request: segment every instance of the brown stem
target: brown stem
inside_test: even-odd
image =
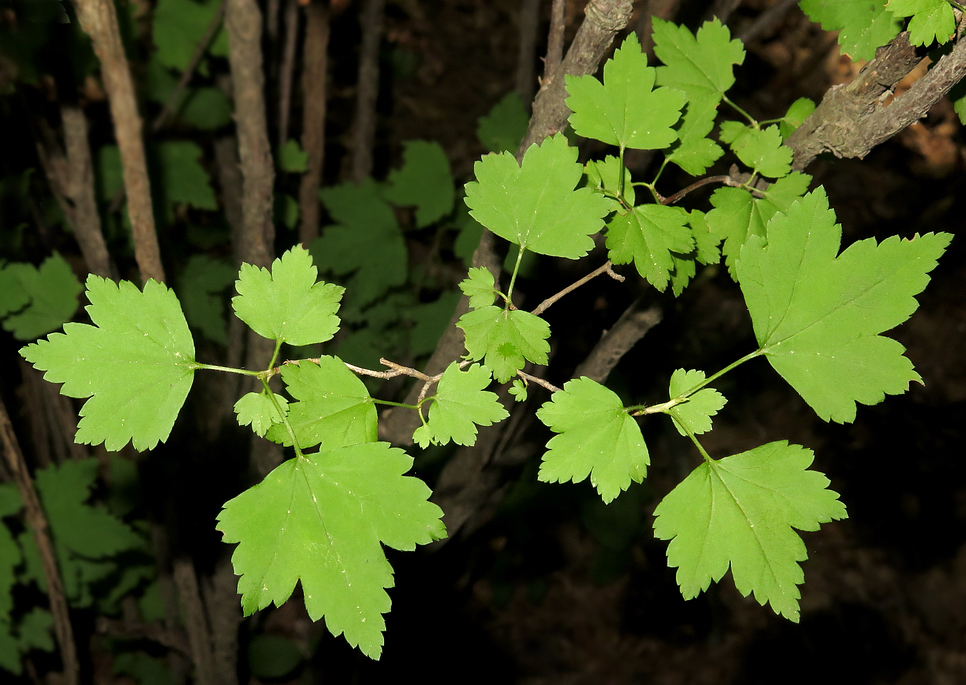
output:
[[[660,204],[669,205],[673,204],[697,188],[713,183],[723,183],[729,185],[733,185],[731,176],[727,175],[720,175],[718,176],[706,177],[695,182],[674,194],[662,200]]]
[[[48,523],[21,451],[4,404],[0,399],[0,433],[7,465],[13,475],[26,511],[26,518],[32,532],[41,560],[42,567],[48,590],[55,631],[60,648],[66,685],[76,685],[79,681],[79,665],[67,603],[61,578],[58,570],[55,553],[49,534]]]
[[[299,2],[295,0],[288,0],[285,7],[285,30],[279,82],[279,120],[278,145],[283,146],[288,139],[289,117],[290,119],[292,85],[294,77],[296,50],[298,39],[299,13]],[[312,47],[307,33],[304,50],[308,51]]]
[[[128,211],[132,227],[135,257],[143,282],[152,279],[162,283],[165,279],[156,232],[142,133],[142,125],[130,71],[119,31],[114,3],[109,0],[75,0],[81,28],[91,37],[94,49],[101,64],[102,76],[108,97],[122,164],[124,183],[128,200]]]
[[[518,29],[519,45],[516,76],[516,91],[524,103],[529,102],[533,98],[535,74],[534,54],[536,50],[537,36],[539,26],[540,0],[521,0]]]
[[[64,105],[61,109],[67,160],[69,184],[65,192],[73,204],[72,221],[71,225],[89,272],[110,279],[113,270],[104,238],[96,201],[93,169],[88,138],[88,124],[83,111],[78,105]]]
[[[306,6],[306,35],[304,47],[303,86],[304,99],[303,116],[302,147],[308,155],[308,167],[301,180],[299,200],[301,219],[299,238],[302,245],[306,247],[319,235],[319,199],[318,190],[322,182],[325,142],[326,99],[327,95],[326,83],[328,68],[328,49],[330,33],[329,11],[327,2],[316,1]]]
[[[376,106],[379,78],[379,46],[383,28],[385,0],[364,0],[361,16],[362,41],[358,77],[358,84],[352,146],[352,180],[358,184],[372,173],[372,149],[374,144],[376,121]]]
[[[187,86],[222,22],[224,12],[225,0],[222,0],[218,6],[203,35],[195,47],[188,64],[182,73],[176,86],[168,98],[159,114],[155,117],[151,128],[154,133],[163,128],[171,114],[175,111],[182,93]]]
[[[593,279],[602,274],[606,273],[612,278],[620,282],[625,280],[624,276],[617,273],[612,270],[612,263],[608,260],[605,264],[582,278],[541,302],[531,313],[538,316],[563,297]]]
[[[792,169],[799,171],[805,169],[820,153],[828,151],[839,157],[863,157],[875,146],[924,115],[931,105],[950,89],[955,81],[950,82],[950,75],[962,74],[965,48],[962,41],[930,71],[902,96],[888,106],[883,106],[881,101],[922,59],[908,41],[908,32],[903,32],[887,45],[878,49],[875,59],[865,65],[852,82],[829,90],[818,107],[784,143],[794,151]]]
[[[557,392],[561,389],[543,379],[524,372],[522,370],[518,370],[516,375],[531,383],[532,382],[543,387],[551,392]]]
[[[566,0],[553,0],[548,38],[547,53],[544,62],[545,69],[542,83],[552,81],[561,64],[563,56],[563,43],[566,24]]]
[[[194,665],[197,685],[216,685],[216,676],[212,660],[212,649],[211,638],[192,559],[185,557],[180,557],[173,562],[173,576],[178,592],[182,614],[185,620],[185,626]]]

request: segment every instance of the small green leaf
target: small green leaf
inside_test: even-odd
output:
[[[907,28],[910,34],[910,44],[920,46],[928,45],[934,42],[945,43],[953,36],[956,26],[956,21],[951,4],[945,0],[889,0],[885,8],[898,18],[912,17]]]
[[[218,3],[213,0],[198,2],[191,0],[160,0],[152,17],[153,41],[159,61],[166,66],[181,72],[187,69],[194,53],[218,7]],[[227,56],[227,44],[225,32],[220,27],[218,33],[210,48],[211,53],[220,56]]]
[[[177,113],[178,118],[188,124],[204,131],[214,131],[232,123],[232,103],[221,89],[216,87],[200,87],[189,89],[184,100]]]
[[[793,151],[782,144],[782,138],[778,126],[770,126],[763,129],[756,129],[734,121],[722,122],[720,129],[720,140],[728,144],[740,160],[760,174],[772,178],[780,178],[790,173]]]
[[[856,418],[856,402],[871,405],[882,401],[886,395],[906,392],[910,381],[922,382],[900,344],[879,334],[907,320],[918,306],[915,296],[925,288],[931,271],[951,241],[951,234],[928,234],[905,241],[894,235],[877,245],[874,238],[857,242],[837,256],[842,234],[821,187],[792,205],[786,214],[779,214],[768,224],[768,244],[755,236],[742,249],[736,270],[761,350],[772,364],[824,421],[851,422]]]
[[[528,388],[526,382],[522,379],[518,378],[513,380],[512,386],[508,389],[509,394],[514,397],[515,402],[525,402],[528,395]]]
[[[604,83],[599,82],[593,75],[578,76],[566,75],[566,88],[569,94],[565,104],[573,111],[569,122],[578,135],[598,140],[618,147],[649,150],[666,148],[677,139],[677,132],[672,128],[679,119],[686,98],[681,91],[668,88],[653,89],[656,76],[655,69],[647,66],[647,57],[642,52],[636,34],[631,32],[604,67]]]
[[[469,307],[476,309],[492,305],[497,293],[494,276],[487,268],[481,267],[469,268],[467,276],[459,285],[460,289],[469,299]]]
[[[307,250],[299,246],[295,246],[273,262],[271,271],[247,263],[242,265],[236,285],[239,295],[232,298],[232,305],[238,317],[263,337],[296,345],[308,345],[330,340],[339,327],[339,319],[336,313],[344,290],[341,286],[316,281],[317,271]]]
[[[461,445],[473,445],[476,441],[477,431],[476,426],[489,426],[506,418],[509,414],[500,403],[497,395],[484,389],[493,381],[490,372],[478,365],[472,365],[462,372],[457,362],[453,362],[444,372],[440,380],[429,411],[428,429],[429,435],[421,432],[422,441],[417,440],[421,447],[427,447],[430,443],[440,445],[447,444],[450,440]]]
[[[241,397],[233,406],[240,427],[250,425],[258,437],[264,437],[267,431],[274,425],[282,422],[282,417],[278,412],[275,403],[263,392],[249,392]],[[275,400],[284,412],[288,409],[288,401],[283,397],[273,393]]]
[[[508,382],[528,361],[545,366],[548,362],[550,326],[542,319],[526,311],[503,309],[492,305],[470,311],[462,316],[457,325],[465,331],[466,358],[472,361],[484,360],[484,364],[492,371],[495,378],[502,383]]]
[[[636,195],[632,182],[632,176],[629,170],[621,164],[620,159],[616,156],[610,155],[599,161],[592,160],[587,162],[585,168],[588,184],[606,194],[616,197],[622,197],[628,206],[633,206],[636,201]],[[623,194],[621,196],[620,179],[621,172],[624,176]],[[620,206],[614,201],[612,208],[616,211]]]
[[[187,141],[167,141],[159,144],[157,148],[161,173],[161,188],[169,205],[185,204],[199,209],[218,210],[219,207],[210,183],[210,178],[207,172],[198,161],[203,155],[203,151],[197,144]]]
[[[676,577],[684,599],[693,598],[723,577],[730,565],[737,590],[747,597],[752,591],[761,605],[768,602],[776,612],[795,622],[799,620],[799,586],[805,578],[799,563],[808,558],[805,546],[793,529],[815,531],[821,523],[847,518],[846,510],[835,492],[827,489],[829,481],[822,473],[807,470],[813,459],[812,451],[783,441],[770,443],[740,454],[702,463],[655,508],[654,534],[657,538],[670,541],[667,553],[669,566],[678,568]]]
[[[350,371],[338,357],[322,356],[317,362],[306,360],[285,364],[282,368],[281,374],[287,390],[297,401],[289,405],[288,418],[301,448],[306,449],[321,443],[325,449],[334,449],[339,447],[376,441],[378,418],[373,401],[361,380]],[[277,424],[268,429],[267,438],[285,445],[292,445],[290,434],[283,425]]]
[[[178,291],[185,315],[190,325],[198,330],[210,340],[224,345],[228,344],[224,291],[233,283],[236,272],[235,267],[224,260],[214,259],[202,254],[197,254],[190,257],[178,281]]]
[[[3,329],[11,331],[17,340],[32,340],[46,333],[58,329],[72,318],[78,307],[77,297],[83,288],[64,259],[56,252],[37,268],[29,264],[9,264],[0,271],[0,292],[9,287],[10,292],[0,295],[0,299],[7,297],[8,311],[20,309],[29,300],[29,305],[20,312],[10,315],[3,323]],[[3,316],[3,303],[0,303],[0,316]]]
[[[683,427],[687,427],[693,434],[698,435],[710,431],[712,427],[712,417],[725,405],[726,399],[720,392],[712,388],[704,388],[689,397],[687,402],[674,407],[668,412],[675,420],[675,426],[681,435],[688,435]],[[704,371],[677,369],[672,375],[669,386],[669,398],[675,398],[680,397],[704,381],[706,377]]]
[[[688,213],[681,208],[663,205],[648,204],[635,207],[627,214],[615,216],[608,224],[606,243],[611,261],[615,264],[625,264],[633,261],[640,275],[661,292],[667,287],[674,264],[671,253],[688,254],[694,247],[694,240],[688,226]]]
[[[298,142],[292,139],[288,139],[277,151],[277,160],[278,166],[281,171],[293,173],[302,173],[306,171],[308,164],[308,152],[302,150]]]
[[[94,325],[69,323],[64,326],[65,333],[56,333],[21,350],[21,355],[45,374],[46,381],[64,384],[60,392],[70,397],[91,398],[83,405],[75,441],[82,444],[104,444],[108,450],[118,450],[130,440],[137,450],[153,449],[159,441],[166,440],[191,386],[195,366],[193,341],[176,296],[166,287],[150,279],[141,292],[132,283],[122,281],[119,285],[91,274],[87,281],[87,297],[91,304],[86,309]]]
[[[798,99],[791,105],[779,124],[781,136],[783,140],[789,136],[813,113],[816,108],[815,102],[808,98],[803,97]]]
[[[722,148],[715,142],[707,137],[713,128],[720,99],[713,95],[702,95],[689,99],[679,130],[679,140],[668,155],[667,160],[674,163],[689,174],[696,175],[702,174],[724,154]]]
[[[290,597],[297,582],[301,581],[306,609],[312,621],[325,617],[325,625],[334,636],[344,634],[347,642],[375,660],[381,655],[385,625],[382,615],[390,610],[390,599],[384,588],[393,587],[393,573],[381,545],[407,551],[445,536],[439,507],[427,501],[431,490],[420,480],[402,475],[412,467],[412,458],[386,443],[368,443],[286,460],[260,483],[227,502],[217,520],[225,542],[239,542],[232,559],[246,616],[273,603],[280,605]]]
[[[477,181],[465,184],[466,202],[473,217],[492,232],[524,249],[547,255],[577,259],[586,255],[595,244],[589,236],[600,230],[603,218],[611,209],[611,203],[590,188],[575,189],[582,176],[582,166],[577,163],[577,149],[568,145],[565,135],[557,134],[531,146],[525,153],[522,169],[510,153],[485,155],[474,167]]]
[[[823,29],[830,31],[841,30],[838,38],[841,49],[855,60],[870,60],[874,58],[876,49],[892,40],[899,32],[901,24],[892,13],[886,10],[887,0],[801,0],[800,5],[802,10],[813,21],[821,23]]]
[[[455,194],[450,163],[442,147],[437,142],[417,141],[404,142],[403,161],[403,168],[390,171],[383,194],[388,201],[397,206],[416,206],[415,216],[417,228],[422,228],[433,224],[451,213],[453,209]]]
[[[529,116],[522,100],[516,92],[512,91],[506,95],[485,115],[479,119],[477,129],[477,137],[483,146],[490,152],[501,152],[506,151],[515,153],[527,130],[529,122]]]
[[[580,482],[588,477],[605,503],[613,500],[633,482],[641,482],[646,475],[649,455],[637,422],[626,412],[620,399],[613,391],[586,377],[570,381],[537,411],[537,417],[558,435],[549,440],[537,477],[544,482]]]
[[[742,64],[745,56],[742,41],[731,38],[730,30],[717,19],[704,23],[695,36],[687,27],[654,17],[653,22],[653,33],[655,44],[655,55],[667,66],[657,67],[657,82],[663,86],[668,86],[685,92],[689,101],[713,102],[717,104],[734,83],[733,66]]]

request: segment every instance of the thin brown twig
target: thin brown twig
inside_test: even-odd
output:
[[[26,511],[26,518],[32,532],[40,556],[54,622],[55,633],[60,647],[66,685],[76,685],[79,681],[79,663],[66,598],[53,547],[48,531],[48,523],[3,402],[0,399],[0,434],[8,467],[13,475]]]
[[[553,0],[548,38],[548,44],[546,56],[544,62],[544,75],[540,85],[552,81],[560,66],[563,58],[563,43],[566,24],[566,0]]]
[[[517,375],[528,382],[532,382],[552,392],[559,392],[561,389],[542,378],[537,377],[518,369]]]
[[[703,178],[693,183],[674,194],[661,200],[661,204],[670,205],[678,201],[697,188],[713,183],[722,183],[733,186],[734,184],[732,177],[728,175],[720,175]]]
[[[612,267],[612,263],[609,259],[605,264],[553,295],[547,298],[531,311],[531,313],[538,316],[563,297],[583,285],[600,275],[605,273],[615,280],[623,282],[625,277],[613,271]]]
[[[279,81],[279,108],[278,147],[284,145],[288,139],[288,133],[292,94],[292,85],[294,77],[296,48],[298,42],[299,4],[296,0],[288,0],[285,7],[285,30]],[[307,33],[305,44],[306,53],[311,47],[311,38]],[[311,5],[305,9],[310,10]]]

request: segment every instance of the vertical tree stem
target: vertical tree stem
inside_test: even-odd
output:
[[[376,123],[376,103],[378,94],[379,74],[379,48],[382,31],[385,0],[364,0],[361,16],[362,41],[359,67],[358,86],[352,148],[352,180],[358,184],[372,173],[372,149],[374,144]]]
[[[319,234],[319,200],[318,189],[322,181],[325,139],[327,58],[330,33],[329,11],[326,3],[317,0],[305,7],[307,20],[304,50],[303,83],[304,100],[302,136],[302,147],[308,155],[308,167],[301,180],[299,201],[301,218],[299,238],[303,246],[307,246]]]

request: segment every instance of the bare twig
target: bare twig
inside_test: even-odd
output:
[[[372,173],[372,149],[374,144],[376,124],[376,107],[379,79],[379,47],[383,28],[385,0],[364,0],[360,19],[362,34],[361,52],[359,59],[358,84],[352,143],[352,165],[351,178],[356,183],[360,183]]]
[[[519,44],[516,77],[516,91],[524,103],[530,102],[533,96],[535,77],[535,55],[538,30],[539,26],[540,0],[520,0],[520,6],[518,28],[518,46]]]
[[[697,181],[668,197],[661,200],[661,204],[670,205],[681,199],[694,190],[705,185],[716,183],[723,183],[727,185],[734,185],[732,177],[728,175],[720,175],[703,178]]]
[[[301,179],[299,201],[301,220],[299,239],[305,248],[319,233],[319,197],[318,190],[322,182],[325,142],[326,101],[327,95],[328,50],[330,33],[330,20],[327,2],[315,1],[305,7],[307,21],[304,48],[302,84],[304,96],[302,137],[302,147],[308,155],[308,167]]]
[[[165,279],[156,232],[142,133],[142,127],[132,79],[118,26],[114,3],[109,0],[75,0],[81,27],[92,39],[93,46],[101,64],[102,76],[108,97],[122,164],[124,184],[128,198],[128,211],[132,227],[135,257],[143,280],[153,279],[161,283]]]
[[[623,276],[613,271],[612,267],[612,263],[609,259],[605,264],[553,295],[546,299],[533,309],[531,313],[538,316],[563,297],[600,275],[605,273],[615,280],[622,282],[626,279]]]
[[[61,578],[58,571],[55,553],[48,531],[48,523],[21,451],[4,404],[0,399],[0,439],[3,443],[4,453],[7,465],[13,475],[26,511],[26,518],[32,532],[40,557],[48,592],[56,636],[60,647],[66,685],[76,685],[79,681],[79,665],[67,603]]]
[[[518,370],[516,375],[528,382],[532,382],[552,392],[558,392],[560,389],[542,378],[526,373],[521,370]]]
[[[294,79],[296,48],[298,41],[299,11],[299,4],[297,0],[287,0],[285,8],[285,30],[279,81],[279,96],[278,145],[282,146],[288,139],[289,117],[290,119],[292,84]],[[312,48],[311,37],[307,31],[304,49],[306,53]],[[313,5],[309,5],[306,9],[308,13]],[[305,76],[303,72],[303,87],[305,83]],[[308,62],[307,54],[304,61]]]
[[[560,67],[563,56],[563,43],[566,24],[566,0],[553,0],[548,38],[547,54],[544,61],[545,65],[544,74],[541,84],[551,82]]]

